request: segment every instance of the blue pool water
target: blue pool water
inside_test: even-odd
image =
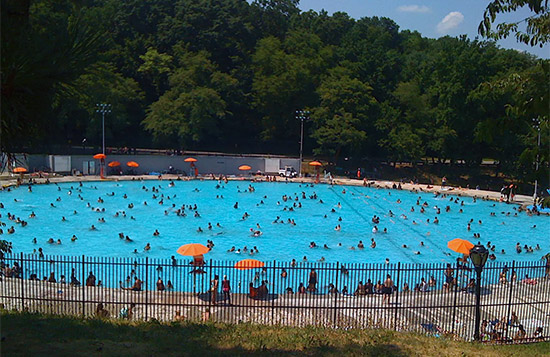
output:
[[[14,251],[28,253],[41,247],[46,255],[84,255],[96,256],[170,258],[182,244],[214,242],[215,247],[205,258],[220,260],[237,260],[247,258],[249,254],[227,253],[230,248],[257,247],[260,252],[252,257],[260,260],[301,261],[305,255],[310,262],[325,258],[327,262],[358,263],[372,262],[381,264],[387,257],[391,262],[428,263],[453,262],[458,255],[447,248],[447,241],[459,237],[475,242],[496,244],[497,261],[524,261],[538,259],[550,250],[550,218],[543,216],[528,216],[524,213],[516,213],[515,206],[463,197],[455,204],[456,196],[436,197],[432,194],[349,186],[309,185],[294,183],[253,183],[256,192],[248,192],[249,181],[233,181],[219,184],[215,181],[175,181],[174,188],[166,181],[84,182],[82,188],[76,183],[34,185],[30,193],[25,186],[0,194],[2,222],[6,224],[2,238],[13,242]],[[533,253],[515,253],[516,242],[535,247],[538,243],[542,249]],[[194,217],[194,211],[186,207],[186,217],[176,215],[176,208],[197,204],[200,217]],[[28,222],[25,228],[8,219],[8,212]],[[371,220],[374,215],[380,216],[379,233],[372,233],[374,225]],[[257,237],[251,236],[250,228],[257,230],[257,223],[263,235]],[[134,241],[129,243],[117,237],[121,231]],[[427,202],[426,213],[420,213],[421,206],[416,204],[420,196],[420,204]],[[47,243],[48,238],[61,239],[61,245]],[[366,248],[350,250],[362,240]],[[7,228],[14,225],[15,234],[7,234]],[[147,242],[152,246],[150,252],[143,251]],[[373,237],[376,242],[376,249],[369,247]],[[247,220],[241,220],[244,212],[251,214]],[[272,223],[278,215],[284,223]],[[287,210],[295,203],[303,207]],[[282,198],[283,194],[291,197],[286,203]],[[470,219],[474,219],[469,232],[467,226]],[[480,233],[481,238],[473,238],[473,233]],[[308,247],[313,240],[318,248]],[[294,220],[296,225],[287,224],[288,219]],[[160,195],[164,195],[163,204],[159,204]],[[79,239],[71,243],[73,233]],[[440,224],[432,223],[437,215]],[[442,210],[436,215],[435,205]],[[152,236],[156,228],[160,236]],[[98,222],[98,218],[105,218],[105,223]],[[153,187],[158,188],[158,193],[151,192]],[[451,208],[450,212],[444,212],[447,205]],[[28,218],[32,211],[36,218]],[[104,199],[104,203],[98,203],[98,198]],[[209,221],[214,228],[207,229]],[[340,223],[341,231],[334,229]],[[89,230],[93,224],[98,230]],[[131,202],[135,208],[127,208]],[[199,226],[204,232],[196,232]],[[381,233],[385,227],[389,233]],[[316,193],[317,199],[309,198]],[[507,254],[499,253],[504,248]],[[96,213],[95,208],[104,210]],[[392,218],[389,209],[395,214]]]

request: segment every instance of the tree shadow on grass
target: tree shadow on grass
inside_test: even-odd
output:
[[[2,355],[47,355],[66,356],[125,355],[147,356],[152,355],[174,356],[185,355],[261,355],[269,354],[284,355],[358,355],[406,356],[399,346],[386,343],[362,344],[354,343],[341,343],[338,339],[330,341],[325,339],[322,331],[308,330],[289,330],[285,328],[265,327],[263,333],[255,333],[263,329],[255,325],[244,324],[239,326],[174,322],[162,324],[157,321],[134,323],[117,320],[105,320],[50,316],[34,314],[11,314],[2,314]]]

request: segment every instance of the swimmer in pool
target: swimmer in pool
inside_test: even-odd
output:
[[[144,251],[150,251],[151,249],[150,243],[147,243],[145,247],[144,246]]]
[[[258,230],[254,230],[253,228],[250,228],[251,234],[254,237],[258,237],[262,235],[262,232]]]

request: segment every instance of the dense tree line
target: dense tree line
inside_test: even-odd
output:
[[[85,137],[88,143],[100,143],[101,117],[95,111],[95,103],[111,103],[113,110],[106,123],[107,142],[112,146],[149,147],[247,152],[297,153],[301,122],[295,118],[295,110],[308,110],[311,120],[305,123],[305,151],[334,160],[345,157],[386,159],[391,161],[462,160],[475,166],[484,158],[496,158],[507,173],[523,176],[530,174],[537,151],[533,118],[541,122],[544,143],[548,143],[548,96],[549,62],[518,51],[500,49],[494,43],[460,37],[424,38],[418,32],[402,31],[392,19],[373,17],[353,19],[345,13],[303,12],[298,9],[298,0],[181,0],[25,0],[2,0],[2,150],[45,150],[57,145],[79,145]],[[548,161],[548,150],[541,149],[542,161]]]

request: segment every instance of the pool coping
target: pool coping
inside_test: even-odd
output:
[[[448,186],[408,183],[404,183],[396,181],[382,180],[376,180],[372,179],[367,181],[368,186],[383,189],[393,189],[394,184],[397,185],[401,184],[401,189],[403,190],[421,193],[435,193],[459,196],[472,197],[506,203],[501,198],[500,192]],[[51,176],[44,178],[32,177],[35,184],[45,184],[48,179],[52,183],[89,182],[125,181],[182,180],[184,181],[203,180],[217,180],[219,175],[210,174],[196,178],[167,174],[161,176],[151,175],[131,175],[109,176],[103,179],[99,175],[76,176]],[[331,184],[330,179],[322,179],[317,182],[315,178],[310,177],[298,178],[283,178],[275,176],[277,182],[311,183],[324,184]],[[361,186],[365,186],[365,181],[361,179],[352,179],[340,177],[335,177],[332,181],[332,185]],[[525,195],[515,195],[513,199],[509,204],[515,204],[520,206],[524,209],[533,204],[533,197]],[[238,181],[267,182],[266,176],[227,176],[228,181]],[[17,177],[12,177],[7,179],[4,177],[0,179],[0,184],[3,188],[17,186]],[[541,212],[541,214],[550,215],[549,213]]]

